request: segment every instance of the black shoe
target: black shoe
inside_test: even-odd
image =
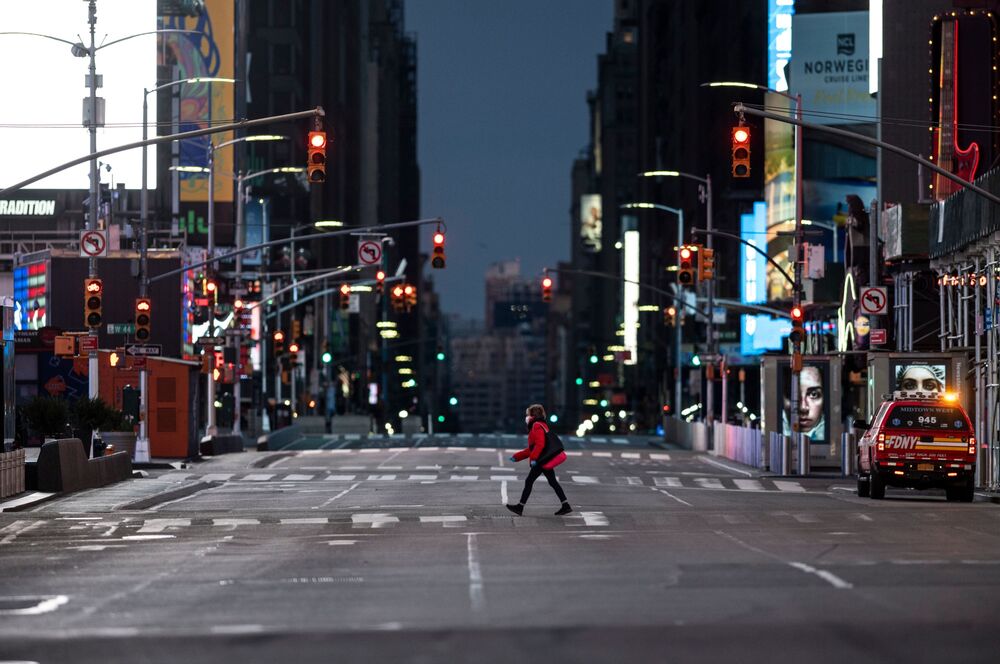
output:
[[[557,516],[568,514],[573,511],[568,503],[563,503],[561,508],[557,512],[553,513]]]
[[[516,514],[520,516],[523,512],[524,506],[520,504],[506,504],[507,509]]]

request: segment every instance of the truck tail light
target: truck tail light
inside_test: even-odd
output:
[[[884,451],[885,447],[885,433],[879,433],[877,437],[877,442],[878,440],[877,447],[878,451]]]
[[[976,454],[976,440],[974,436],[969,439],[969,445],[968,452],[971,456]]]

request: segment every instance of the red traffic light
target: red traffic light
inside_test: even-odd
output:
[[[217,288],[216,282],[210,280],[206,281],[205,288],[206,292],[210,293],[214,293]]]
[[[316,149],[325,148],[327,141],[325,132],[310,132],[308,140],[311,147]]]
[[[376,279],[378,282],[382,282],[385,280],[386,276],[385,272],[381,270],[379,270],[376,274]]]
[[[435,233],[433,237],[433,241],[436,246],[443,246],[445,239],[445,235],[440,231]]]
[[[290,353],[298,353],[300,349],[299,345],[294,342],[289,345],[288,349]]]
[[[662,410],[664,414],[668,414],[672,411],[670,405],[666,404],[662,406]]]
[[[551,288],[553,284],[552,278],[548,277],[544,277],[542,280],[542,284],[543,288]]]
[[[94,294],[100,294],[103,289],[103,285],[101,280],[95,279],[88,279],[85,286],[87,293]]]
[[[345,283],[345,284],[341,284],[340,291],[342,295],[350,295],[351,291],[351,287],[350,285]]]
[[[803,317],[803,312],[802,307],[796,306],[791,309],[791,317],[793,321],[802,321]]]
[[[151,304],[150,300],[141,298],[136,300],[136,310],[142,312],[149,312],[151,309]]]
[[[392,292],[394,297],[401,298],[404,294],[404,290],[402,286],[396,286],[393,290]]]
[[[414,291],[414,287],[411,285],[406,285],[403,289],[403,293],[408,296],[412,294]]]
[[[692,257],[692,252],[690,248],[685,246],[680,249],[680,256],[682,260],[688,260]]]
[[[279,342],[284,341],[285,336],[283,332],[279,330],[274,332],[273,337],[274,341]]]
[[[750,177],[750,143],[751,135],[749,127],[742,126],[732,127],[731,133],[732,141],[732,153],[731,168],[732,176],[738,178],[746,178]]]
[[[739,143],[744,143],[749,140],[749,132],[744,128],[736,128],[733,132],[733,139]]]

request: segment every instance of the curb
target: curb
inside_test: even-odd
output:
[[[21,496],[0,503],[0,512],[16,512],[24,510],[62,495],[61,493],[54,493],[33,491]]]

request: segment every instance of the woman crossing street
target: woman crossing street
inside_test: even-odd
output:
[[[522,515],[524,507],[530,495],[534,481],[543,474],[561,502],[561,508],[554,514],[558,516],[567,514],[572,511],[565,494],[556,477],[554,469],[567,459],[560,440],[549,428],[545,421],[546,415],[543,405],[533,404],[526,409],[525,420],[528,430],[528,446],[510,457],[510,461],[515,462],[528,458],[530,462],[530,468],[519,503],[505,505],[508,509],[518,515]]]

